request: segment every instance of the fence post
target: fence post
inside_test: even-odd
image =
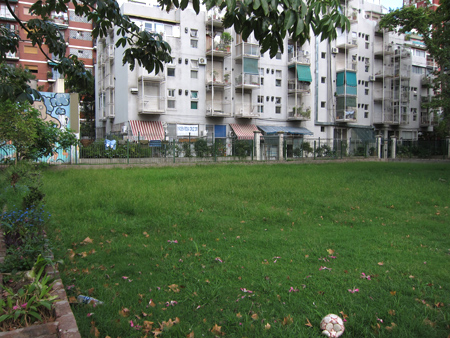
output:
[[[314,148],[313,152],[314,156],[314,159],[316,159],[316,140],[314,140]]]
[[[394,159],[396,158],[396,141],[397,143],[396,137],[392,137],[391,140],[392,144],[391,145],[391,158]]]
[[[214,162],[217,162],[217,148],[216,144],[217,145],[215,141],[215,139],[213,139],[213,150]]]
[[[173,140],[173,163],[175,163],[175,155],[176,157],[175,150],[175,137]]]
[[[343,149],[343,140],[340,140],[340,148],[341,160],[343,157],[342,153]]]
[[[279,138],[278,149],[278,159],[279,161],[283,159],[283,152],[284,136],[284,132],[279,132],[278,134]]]
[[[254,151],[254,140],[255,139],[251,140],[252,144],[251,151],[251,160],[253,163]]]
[[[130,143],[128,138],[127,140],[126,152],[127,156],[127,164],[129,164],[129,153]]]
[[[446,140],[447,156],[447,158],[450,158],[450,137],[447,137]],[[444,159],[445,157],[445,151],[444,153]]]
[[[260,141],[261,133],[258,129],[257,131],[253,131],[254,133],[254,141],[255,153],[256,161],[259,161],[261,158],[261,148]]]

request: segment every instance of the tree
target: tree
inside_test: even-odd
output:
[[[78,142],[75,136],[70,130],[56,128],[52,122],[42,120],[39,111],[30,105],[27,101],[21,102],[14,102],[7,100],[0,105],[0,146],[4,146],[8,144],[14,146],[16,153],[15,160],[36,160],[42,157],[51,155],[58,144],[59,148],[66,149]]]
[[[392,11],[383,18],[380,22],[380,27],[399,33],[403,33],[416,32],[422,36],[425,45],[429,53],[435,60],[439,66],[438,70],[434,72],[433,81],[433,87],[435,94],[431,102],[425,106],[434,109],[442,109],[441,119],[437,130],[440,136],[445,136],[450,135],[450,76],[449,72],[450,68],[450,1],[443,0],[438,8],[434,11],[428,8],[424,8],[406,7]]]
[[[32,5],[30,11],[36,17],[26,22],[21,22],[11,9],[10,0],[5,0],[6,6],[11,14],[26,33],[33,46],[37,46],[49,58],[53,55],[57,70],[82,86],[92,79],[92,74],[86,71],[83,63],[74,55],[66,56],[66,44],[56,25],[50,21],[52,12],[68,12],[69,2],[74,6],[75,14],[85,16],[95,24],[91,35],[94,39],[108,35],[109,29],[116,29],[117,41],[116,46],[124,47],[123,63],[133,69],[137,63],[149,72],[158,72],[163,69],[164,64],[171,61],[169,44],[163,40],[161,35],[140,29],[135,23],[126,16],[121,15],[119,6],[116,0],[66,0],[38,1]],[[287,34],[301,44],[309,40],[311,31],[316,35],[321,35],[322,40],[336,38],[336,27],[347,28],[350,22],[340,10],[340,0],[335,0],[202,0],[208,10],[217,7],[226,11],[224,19],[224,27],[233,27],[245,40],[252,32],[260,43],[262,53],[270,49],[271,58],[275,56],[279,50],[283,51],[283,40]],[[19,38],[17,34],[3,28],[1,35],[0,62],[4,60],[6,52],[16,52]],[[162,7],[168,11],[174,8],[186,9],[191,0],[159,0]],[[199,14],[201,4],[199,0],[192,0],[193,9]]]

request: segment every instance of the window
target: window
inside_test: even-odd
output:
[[[264,113],[264,106],[262,105],[258,105],[257,108],[257,112],[260,113]]]
[[[190,42],[190,44],[192,48],[198,48],[198,40],[194,39],[191,39]]]
[[[369,66],[365,66],[365,72],[369,72]]]
[[[366,104],[364,106],[365,111],[366,110],[368,110],[368,106],[370,105]]]
[[[169,68],[168,66],[167,71],[167,76],[169,76],[174,77],[175,75],[175,68]]]
[[[29,6],[25,6],[24,8],[23,6],[23,14],[28,15],[30,15],[29,10],[30,12],[30,8]],[[8,12],[9,14],[9,11]]]
[[[321,53],[321,58],[324,59],[326,58],[326,53],[324,52]]]
[[[281,79],[276,79],[275,83],[276,87],[281,87]]]
[[[321,77],[321,83],[326,83],[326,77]]]
[[[365,81],[365,87],[369,87],[369,82],[367,81]]]
[[[413,94],[413,100],[417,100],[418,99],[418,95],[417,94]]]
[[[191,101],[191,109],[198,109],[198,101]]]
[[[275,109],[275,114],[281,114],[281,106],[276,106]]]
[[[323,126],[321,126],[321,132],[325,132],[325,127]]]
[[[199,63],[198,59],[191,59],[191,68],[198,69],[199,67]]]
[[[369,45],[370,45],[367,41],[365,44],[365,49],[369,49]]]
[[[369,95],[369,89],[365,89],[365,95]]]
[[[282,56],[281,52],[278,52],[276,55],[276,59],[279,60],[281,60]]]
[[[424,73],[424,69],[423,67],[415,66],[413,64],[412,69],[412,73],[417,74],[424,74],[425,72]]]
[[[197,79],[198,77],[198,71],[196,70],[191,70],[191,78],[193,79]]]
[[[276,97],[275,102],[277,104],[281,104],[281,97]]]
[[[417,49],[414,49],[414,55],[420,57],[426,57],[426,55],[425,51]]]
[[[364,113],[364,118],[368,119],[367,118],[369,117],[369,113],[370,112],[366,111]]]
[[[321,108],[325,108],[326,106],[326,102],[325,101],[321,101]]]
[[[260,80],[260,84],[263,85],[264,85],[264,78],[261,77]]]
[[[369,41],[369,35],[366,35],[365,37],[365,41]]]
[[[257,102],[259,103],[263,103],[264,101],[264,96],[258,95],[257,98]]]
[[[175,97],[175,89],[168,89],[168,97]]]
[[[38,73],[38,66],[32,65],[25,65],[25,68],[30,72],[36,74]]]
[[[167,103],[167,108],[170,109],[175,109],[176,107],[176,103],[175,105],[176,101],[174,100],[168,100]]]
[[[259,68],[259,73],[262,77],[264,74],[264,68]]]
[[[191,99],[198,99],[198,91],[191,91]]]
[[[191,33],[190,36],[193,37],[197,37],[198,35],[198,30],[196,29],[191,29]]]
[[[32,54],[36,54],[38,53],[38,49],[37,47],[29,46],[24,46],[24,52],[27,53]]]
[[[282,76],[282,71],[280,70],[276,70],[276,78],[281,78]]]

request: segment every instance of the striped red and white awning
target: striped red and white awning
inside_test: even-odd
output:
[[[138,136],[140,140],[164,140],[165,135],[163,126],[161,121],[143,121],[131,120],[130,125],[133,136],[137,140]]]
[[[254,138],[254,131],[259,131],[255,124],[250,124],[244,125],[234,124],[230,124],[234,132],[239,140],[253,140]]]

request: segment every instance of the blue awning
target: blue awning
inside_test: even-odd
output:
[[[259,129],[263,131],[266,135],[277,134],[280,132],[283,132],[287,134],[296,135],[314,135],[311,131],[306,128],[300,127],[279,126],[257,126]]]
[[[298,79],[299,81],[310,82],[311,84],[312,80],[310,66],[306,65],[297,65],[297,73]]]

